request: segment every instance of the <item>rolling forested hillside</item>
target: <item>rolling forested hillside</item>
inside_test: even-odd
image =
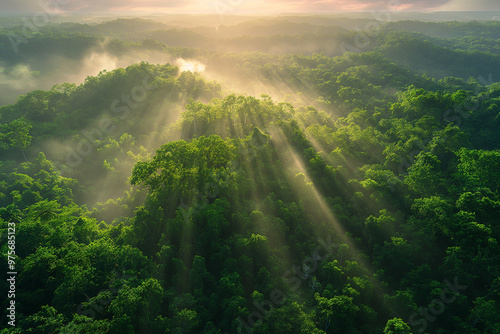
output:
[[[303,334],[500,333],[500,77],[500,22],[426,22],[409,20],[383,23],[377,31],[360,37],[357,27],[371,21],[365,18],[335,19],[291,17],[232,19],[227,24],[188,26],[151,19],[122,19],[91,23],[52,23],[28,35],[9,19],[0,32],[0,223],[3,273],[16,269],[15,327],[3,316],[0,333],[299,333]],[[7,293],[1,297],[3,310],[11,306]],[[8,280],[1,280],[2,291],[13,291]]]

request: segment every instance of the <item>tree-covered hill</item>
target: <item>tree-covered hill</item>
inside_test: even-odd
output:
[[[157,64],[141,62],[87,77],[81,84],[66,83],[20,95],[16,103],[0,107],[0,186],[1,270],[7,274],[10,231],[15,224],[15,255],[10,253],[18,272],[15,293],[16,327],[10,326],[8,317],[2,317],[0,333],[317,333],[386,333],[495,333],[499,332],[500,274],[500,85],[497,81],[496,54],[459,52],[406,33],[390,32],[373,39],[378,47],[334,57],[327,54],[233,53],[203,49],[176,48],[151,39],[143,41],[115,40],[105,47],[117,46],[115,55],[127,55],[134,51],[164,53],[177,62]],[[100,38],[72,33],[47,37],[42,33],[23,46],[33,51],[33,60],[51,52],[47,45],[36,53],[32,42],[46,38],[54,43],[54,51],[83,56]],[[125,20],[103,25],[118,32],[128,27]],[[154,23],[138,20],[134,24],[145,29]],[[2,297],[1,308],[9,308],[10,298]],[[1,280],[2,291],[9,291],[9,281]],[[477,24],[465,29],[482,30]]]

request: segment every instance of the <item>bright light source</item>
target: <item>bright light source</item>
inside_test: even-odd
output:
[[[177,66],[179,66],[181,72],[185,72],[189,71],[193,73],[196,72],[200,72],[200,73],[205,71],[205,65],[204,65],[197,61],[191,60],[187,60],[179,58],[176,61]]]

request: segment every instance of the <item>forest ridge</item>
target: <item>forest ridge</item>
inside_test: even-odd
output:
[[[14,17],[0,17],[0,212],[2,289],[2,316],[0,333],[248,333],[319,334],[500,333],[500,21],[484,19],[449,21],[442,19],[415,19],[375,21],[373,17],[332,17],[324,15],[294,15],[270,17],[227,16],[227,23],[220,24],[219,18],[200,16],[195,26],[191,17],[99,18],[49,23],[29,34]],[[378,22],[376,31],[359,31]]]

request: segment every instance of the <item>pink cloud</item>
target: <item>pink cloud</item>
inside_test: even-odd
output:
[[[60,0],[62,10],[66,12],[101,12],[105,13],[122,12],[139,12],[150,11],[172,13],[215,13],[217,6],[230,9],[229,12],[241,14],[254,13],[297,12],[317,12],[352,11],[390,10],[398,0],[312,0],[308,1],[302,0],[187,0],[180,1],[176,0],[87,0],[83,2],[79,0]],[[400,0],[399,10],[431,10],[435,9],[444,10],[500,10],[500,0],[477,0],[473,2],[469,0]],[[0,12],[41,12],[41,7],[37,1],[29,0],[18,0],[14,1],[0,1]],[[41,0],[45,2],[56,2],[59,0]]]

